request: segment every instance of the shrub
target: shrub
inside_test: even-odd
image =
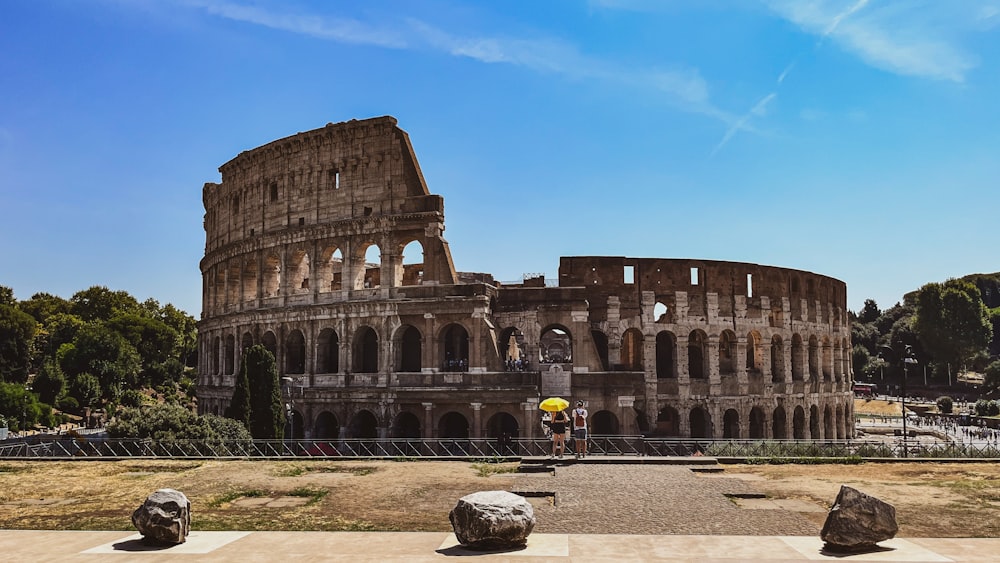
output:
[[[953,399],[949,396],[942,396],[937,399],[936,403],[938,408],[941,413],[947,414],[952,412],[953,408]]]

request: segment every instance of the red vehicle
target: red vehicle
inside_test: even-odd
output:
[[[875,396],[877,393],[877,385],[872,383],[855,383],[853,389],[855,396],[860,397],[866,397],[870,398]]]

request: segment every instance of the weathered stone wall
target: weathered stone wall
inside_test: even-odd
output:
[[[314,438],[397,436],[458,438],[509,433],[522,436],[539,435],[537,403],[543,394],[562,394],[588,402],[594,432],[742,438],[849,438],[853,433],[849,330],[844,282],[807,272],[736,262],[612,257],[565,257],[560,260],[559,287],[545,287],[543,278],[503,287],[488,274],[456,273],[444,236],[443,198],[429,193],[407,136],[391,116],[336,124],[282,139],[243,153],[221,167],[222,183],[204,185],[206,254],[201,263],[204,283],[203,310],[200,325],[199,410],[221,413],[229,401],[243,348],[261,343],[274,353],[281,376],[291,379],[285,397],[295,408],[294,434]],[[378,264],[365,259],[371,244],[380,248]],[[410,256],[413,242],[419,243],[417,261]]]

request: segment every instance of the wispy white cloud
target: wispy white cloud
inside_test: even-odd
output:
[[[738,131],[745,129],[750,120],[754,117],[762,117],[766,115],[768,106],[777,96],[777,91],[770,93],[757,101],[751,109],[728,128],[720,142],[715,146],[711,152],[710,157],[712,157],[728,143]]]
[[[869,65],[898,74],[958,82],[964,81],[966,74],[978,64],[977,57],[961,47],[961,39],[964,34],[983,26],[982,22],[996,16],[984,3],[965,0],[950,0],[946,2],[928,0],[876,4],[865,0],[764,0],[772,11],[808,32],[829,40],[859,57]]]

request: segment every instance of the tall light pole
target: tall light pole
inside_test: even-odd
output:
[[[903,445],[902,457],[908,457],[908,434],[906,410],[905,404],[906,398],[906,383],[909,365],[918,363],[913,354],[912,345],[904,345],[902,356],[902,363],[903,373],[900,388],[901,398]],[[878,355],[884,360],[890,360],[895,357],[895,353],[890,346],[882,346]]]

